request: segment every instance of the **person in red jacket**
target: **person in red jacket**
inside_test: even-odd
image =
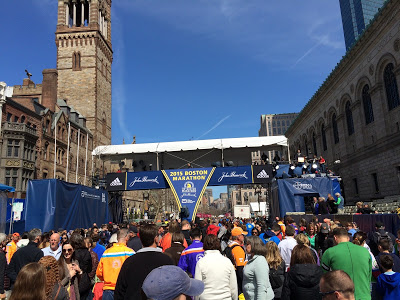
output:
[[[220,229],[220,227],[218,225],[218,221],[216,218],[213,222],[213,224],[211,224],[208,226],[206,232],[208,236],[209,234],[217,236]]]
[[[180,224],[176,221],[172,221],[169,225],[169,232],[164,235],[159,243],[159,245],[162,249],[163,252],[165,252],[165,250],[171,247],[172,237],[172,233],[181,233],[181,231]],[[188,245],[186,240],[185,239],[183,245],[186,249],[188,246]]]

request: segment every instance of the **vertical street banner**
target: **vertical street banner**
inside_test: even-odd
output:
[[[194,220],[204,192],[214,172],[215,168],[197,168],[192,169],[172,170],[161,170],[170,187],[173,193],[178,204],[179,210],[183,207],[187,207],[189,211],[189,220]]]

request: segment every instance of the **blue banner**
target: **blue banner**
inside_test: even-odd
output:
[[[241,166],[239,167],[224,167],[216,168],[212,176],[208,185],[211,186],[229,185],[244,184],[252,184],[252,171],[251,166]]]
[[[132,190],[153,189],[163,189],[169,187],[161,171],[149,171],[147,172],[127,172],[127,182],[126,190]]]
[[[101,224],[107,223],[109,218],[108,203],[108,193],[104,190],[99,190],[80,185],[65,182],[60,180],[52,179],[45,180],[30,180],[28,183],[26,203],[26,215],[25,230],[28,231],[33,228],[40,228],[44,232],[54,229],[55,230],[61,228],[69,230],[79,228],[90,228],[94,223]]]
[[[327,177],[317,177],[313,178],[308,178],[284,179],[278,180],[279,193],[279,197],[280,215],[285,216],[287,212],[305,212],[304,196],[313,195],[319,196],[327,198],[328,193],[333,194],[333,189],[332,180]]]
[[[209,182],[214,172],[215,168],[194,168],[196,169],[173,170],[164,170],[162,171],[173,193],[178,204],[179,210],[183,207],[187,207],[189,211],[189,220],[194,220],[200,201]]]

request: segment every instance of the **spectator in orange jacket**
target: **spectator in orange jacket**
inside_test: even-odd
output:
[[[114,299],[114,292],[119,273],[123,264],[127,258],[135,254],[134,250],[126,246],[127,239],[128,239],[128,229],[120,229],[117,233],[117,238],[118,242],[104,252],[97,269],[96,274],[101,281],[104,281],[103,294],[103,300]]]
[[[9,264],[11,260],[12,257],[17,250],[17,243],[20,239],[20,237],[19,233],[15,232],[12,236],[12,240],[6,245],[6,255],[7,263]]]
[[[172,233],[181,233],[181,231],[180,224],[176,221],[172,221],[169,225],[169,232],[164,235],[159,243],[159,245],[162,249],[163,252],[165,252],[165,250],[171,247]],[[183,245],[186,249],[188,246],[188,245],[186,240],[185,239]]]

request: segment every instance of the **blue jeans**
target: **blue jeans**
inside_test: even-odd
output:
[[[114,300],[114,291],[112,290],[104,290],[103,293],[102,300]]]

